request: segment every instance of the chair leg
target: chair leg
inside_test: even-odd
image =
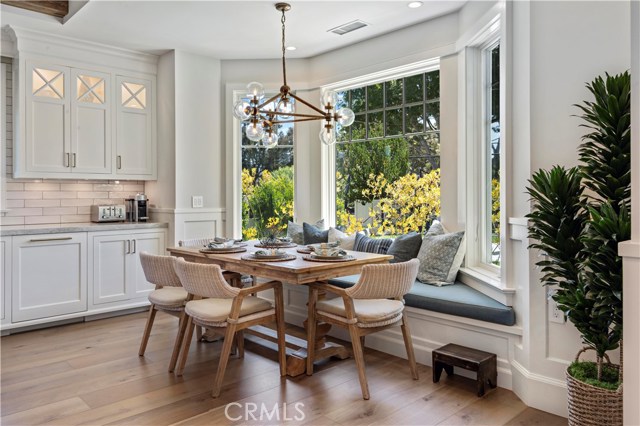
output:
[[[173,351],[170,362],[169,368],[169,372],[174,372],[178,358],[183,341],[187,326],[188,321],[186,317],[186,313],[183,311],[180,318],[179,325],[179,329],[176,338]]]
[[[315,288],[309,288],[308,308],[307,331],[307,350],[306,371],[306,375],[310,376],[313,375],[314,365],[316,332],[317,323],[316,318],[316,304],[318,292]]]
[[[178,376],[182,376],[188,355],[189,350],[193,334],[194,328],[194,324],[192,319],[189,315],[186,322],[186,330],[185,334],[183,338],[183,346],[180,352],[180,358],[175,374]]]
[[[235,336],[237,348],[237,354],[238,358],[243,358],[244,356],[244,334],[242,330],[236,332],[236,336]]]
[[[363,351],[361,344],[360,338],[356,324],[349,324],[349,330],[352,343],[353,351],[354,356],[356,364],[363,397],[364,400],[369,400],[370,396],[365,371],[365,367]]]
[[[274,288],[275,301],[276,305],[276,321],[277,329],[278,351],[280,370],[281,377],[286,375],[286,344],[285,331],[284,308],[283,293],[282,284]]]
[[[139,356],[143,356],[146,350],[146,348],[152,327],[154,322],[155,316],[157,311],[154,304],[151,304],[143,336],[139,350]]]
[[[199,342],[202,340],[203,331],[203,327],[197,326],[196,329],[196,341]]]
[[[217,398],[220,394],[226,368],[231,350],[232,345],[237,326],[234,324],[228,324],[220,357],[220,359],[215,379],[213,387],[212,396],[213,398]]]
[[[402,330],[405,346],[407,353],[409,363],[412,377],[414,380],[418,380],[418,374],[415,356],[414,353],[414,349],[412,344],[412,340],[407,319],[406,312],[403,312],[403,316],[401,328]]]

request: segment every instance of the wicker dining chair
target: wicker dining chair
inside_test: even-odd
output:
[[[182,375],[188,355],[191,339],[195,325],[210,328],[220,328],[225,330],[224,340],[213,388],[212,395],[216,399],[220,394],[223,380],[231,349],[237,334],[237,353],[239,357],[244,357],[244,345],[242,330],[254,325],[276,323],[277,328],[280,373],[283,377],[286,372],[286,357],[284,311],[282,284],[278,281],[272,281],[243,289],[231,286],[226,282],[218,265],[192,263],[180,258],[174,258],[174,268],[189,296],[184,311],[180,329],[174,347],[174,354],[180,353],[180,359],[175,371],[178,376]],[[275,309],[269,301],[252,295],[272,288],[275,296]]]
[[[208,245],[208,243],[214,240],[214,237],[209,237],[207,238],[197,238],[182,240],[178,242],[179,247],[185,247],[202,248]],[[228,271],[223,271],[225,278],[232,286],[242,288],[243,286],[242,275],[240,274]]]
[[[358,372],[363,399],[368,400],[370,396],[365,371],[362,339],[367,335],[395,326],[401,326],[412,378],[418,381],[418,372],[408,323],[404,305],[403,297],[411,288],[417,276],[419,260],[413,259],[407,262],[391,264],[363,266],[360,278],[354,286],[344,289],[328,284],[310,284],[312,289],[309,303],[308,342],[315,342],[316,321],[322,321],[349,329],[353,352]],[[308,344],[307,353],[307,376],[313,373],[314,344]],[[318,301],[318,290],[331,292],[340,296],[334,299]]]
[[[146,324],[139,350],[139,357],[144,355],[153,325],[156,313],[160,311],[170,314],[179,318],[181,317],[188,294],[186,290],[183,289],[179,278],[176,274],[173,265],[173,261],[171,256],[154,255],[146,252],[141,252],[140,257],[141,265],[147,281],[155,285],[157,287],[147,296],[151,304],[150,306]]]

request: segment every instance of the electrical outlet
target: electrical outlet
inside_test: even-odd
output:
[[[203,206],[203,196],[192,196],[192,207],[195,208],[202,208]]]
[[[548,289],[547,296],[547,307],[548,317],[549,321],[555,323],[564,324],[566,321],[564,313],[558,309],[557,303],[552,298],[556,291],[552,289]]]

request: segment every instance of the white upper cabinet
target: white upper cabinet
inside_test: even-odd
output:
[[[156,102],[155,92],[157,64],[157,56],[78,41],[60,40],[56,37],[14,28],[19,59],[13,63],[17,89],[14,108],[16,124],[14,158],[14,178],[120,179],[157,180]]]
[[[61,174],[54,177],[61,177],[72,172],[77,179],[77,174],[105,174],[107,178],[112,173],[111,104],[111,78],[110,74],[32,62],[27,62],[26,109],[26,172],[32,176],[40,172]]]
[[[112,102],[111,87],[111,78],[109,74],[84,70],[72,69],[71,77],[72,81],[71,106],[72,115],[71,140],[71,157],[70,161],[73,172],[110,174],[112,170],[111,107]]]
[[[69,72],[69,68],[50,65],[43,65],[27,62],[26,80],[25,119],[26,130],[25,147],[26,172],[70,173],[70,131]]]
[[[152,82],[148,80],[130,78],[122,76],[117,76],[117,115],[116,122],[117,136],[116,149],[117,153],[116,160],[116,174],[120,177],[126,176],[143,179],[155,174],[156,160],[153,128],[153,97]]]

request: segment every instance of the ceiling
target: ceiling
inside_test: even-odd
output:
[[[274,7],[275,1],[118,1],[90,0],[64,24],[54,18],[15,8],[2,4],[1,26],[13,25],[79,39],[158,54],[174,49],[225,59],[260,59],[280,57],[280,14]],[[291,2],[292,8],[286,15],[286,29],[287,45],[297,46],[297,51],[286,53],[289,58],[307,58],[459,10],[466,1],[446,0],[423,0],[423,6],[412,10],[407,7],[408,1],[298,1]],[[367,22],[369,26],[344,35],[329,34],[328,30],[357,19]]]

